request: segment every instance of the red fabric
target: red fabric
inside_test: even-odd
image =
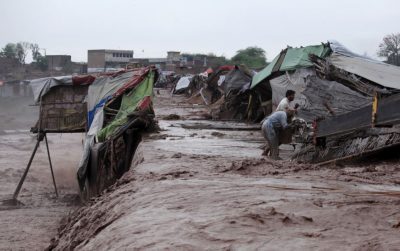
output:
[[[79,76],[74,76],[72,77],[72,81],[73,85],[89,85],[93,83],[96,78],[92,75],[81,75]]]
[[[150,96],[147,96],[143,98],[139,103],[137,107],[138,110],[145,110],[149,108],[152,102],[152,100]]]
[[[229,71],[234,69],[236,67],[233,65],[225,65],[220,67],[219,67],[217,71]]]

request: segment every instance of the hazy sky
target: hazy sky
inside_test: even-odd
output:
[[[378,46],[384,35],[391,33],[400,32],[400,1],[396,0],[303,0],[196,0],[107,0],[0,0],[0,46],[3,47],[8,42],[28,41],[37,43],[50,54],[71,54],[73,61],[87,61],[87,49],[133,49],[136,57],[165,57],[168,50],[177,50],[183,52],[213,53],[230,57],[239,49],[255,45],[266,50],[269,61],[282,49],[288,45],[295,46],[318,44],[334,38],[355,52],[375,57]]]

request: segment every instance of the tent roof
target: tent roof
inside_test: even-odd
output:
[[[224,92],[227,93],[232,89],[240,89],[246,84],[250,83],[251,81],[252,75],[253,75],[247,67],[243,65],[244,66],[235,66],[235,68],[231,70],[226,74],[224,79],[219,88],[223,88]]]
[[[261,82],[267,78],[274,72],[279,71],[283,71],[294,70],[300,68],[309,67],[313,65],[309,58],[309,54],[313,54],[319,57],[324,57],[328,55],[330,51],[330,47],[325,44],[315,45],[297,48],[288,48],[281,51],[268,66],[258,73],[254,77],[251,84],[251,88],[253,88]]]
[[[357,75],[388,88],[400,89],[400,67],[379,62],[374,62],[374,61],[359,57],[353,57],[344,55],[334,52],[329,58],[330,62],[336,67]]]

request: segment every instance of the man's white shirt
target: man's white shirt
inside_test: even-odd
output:
[[[282,99],[278,105],[276,109],[276,111],[286,111],[286,109],[294,109],[290,106],[290,102],[287,97],[286,97]]]

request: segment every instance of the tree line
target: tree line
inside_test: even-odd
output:
[[[0,57],[3,57],[17,60],[23,67],[25,64],[27,56],[30,50],[32,56],[34,65],[42,70],[47,70],[48,65],[46,57],[41,54],[39,45],[35,43],[23,42],[16,43],[7,43],[4,48],[1,49],[0,53]],[[235,55],[230,60],[223,56],[218,57],[212,53],[207,55],[217,58],[219,64],[236,64],[238,65],[243,64],[254,69],[260,69],[264,67],[268,64],[265,50],[256,46],[252,46],[237,51]],[[385,36],[379,45],[379,49],[377,55],[384,58],[386,63],[400,66],[400,33],[394,33]],[[185,54],[195,56],[200,54]]]
[[[35,43],[23,42],[20,42],[16,43],[7,43],[4,48],[1,49],[0,53],[0,57],[17,60],[16,61],[22,66],[24,66],[26,62],[26,58],[30,50],[32,56],[33,62],[33,64],[42,70],[47,70],[48,66],[47,60],[46,57],[41,54],[39,45]]]

